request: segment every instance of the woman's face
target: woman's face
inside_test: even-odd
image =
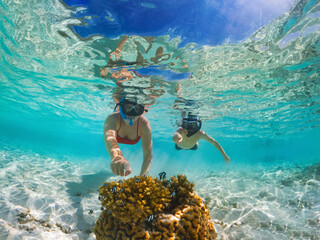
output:
[[[144,108],[143,105],[139,104],[127,103],[123,105],[123,110],[126,115],[130,117],[132,117],[140,115],[144,112]]]
[[[139,117],[140,116],[131,117],[133,116],[127,116],[127,114],[125,119],[123,119],[123,120],[128,123],[130,123],[132,121],[133,124]]]
[[[143,105],[128,101],[124,100],[124,101],[120,103],[119,108],[121,114],[123,118],[129,125],[133,125],[133,121],[134,122],[143,114],[145,110]]]

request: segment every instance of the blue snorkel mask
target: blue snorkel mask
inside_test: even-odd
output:
[[[133,125],[133,121],[134,117],[142,115],[142,114],[148,110],[144,109],[144,106],[135,102],[133,102],[123,98],[123,99],[119,100],[121,101],[116,105],[115,109],[116,111],[116,107],[119,106],[119,110],[122,118],[127,121],[128,121],[129,125]]]
[[[119,105],[119,110],[122,118],[126,121],[128,121],[129,125],[133,125],[133,117],[126,116],[123,111],[121,105]]]

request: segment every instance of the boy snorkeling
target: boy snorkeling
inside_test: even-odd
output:
[[[200,131],[202,123],[199,117],[194,115],[188,114],[189,115],[183,117],[182,121],[180,126],[174,134],[173,136],[173,140],[176,144],[175,145],[176,150],[182,150],[180,149],[189,150],[197,150],[198,148],[198,142],[201,138],[207,141],[217,148],[216,149],[222,154],[222,155],[226,164],[230,163],[230,158],[225,152],[219,143],[203,131],[201,129]]]
[[[146,111],[143,105],[137,103],[137,102],[128,100],[124,98],[116,105],[115,110],[119,106],[119,112],[115,112],[111,114],[106,118],[104,126],[104,139],[106,148],[111,158],[111,162],[110,166],[113,173],[122,176],[128,176],[131,172],[131,168],[128,160],[123,155],[119,147],[119,143],[132,145],[137,143],[142,139],[143,161],[140,174],[142,176],[146,174],[150,167],[152,160],[152,143],[151,128],[148,119],[142,115]]]

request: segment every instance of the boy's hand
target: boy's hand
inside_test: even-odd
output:
[[[173,141],[176,143],[181,143],[183,139],[181,135],[179,134],[175,134],[173,137]]]
[[[230,164],[230,157],[226,155],[224,156],[224,160],[226,164]]]
[[[111,161],[111,169],[114,174],[122,176],[126,176],[130,174],[131,172],[131,168],[129,162],[122,156],[115,156]]]

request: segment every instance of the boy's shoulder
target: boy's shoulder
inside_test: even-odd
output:
[[[202,136],[203,135],[207,134],[202,130],[199,130],[197,133]]]
[[[205,137],[206,136],[208,135],[202,130],[199,130],[197,133],[197,134],[199,138],[200,139]]]

